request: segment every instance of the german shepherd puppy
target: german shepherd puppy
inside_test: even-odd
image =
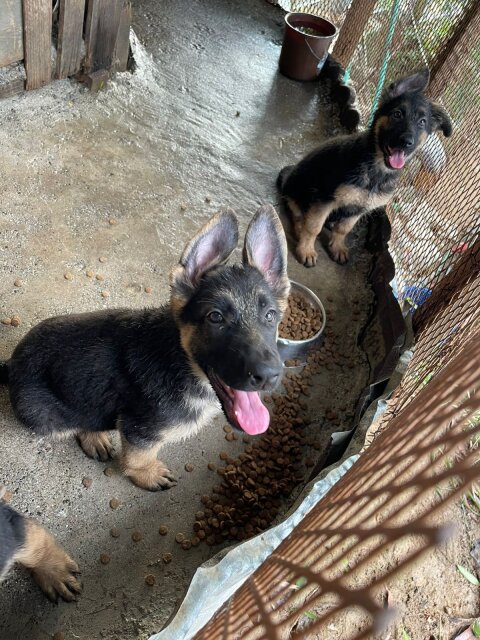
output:
[[[337,262],[344,263],[348,260],[348,250],[345,243],[345,237],[364,213],[387,204],[401,175],[401,169],[432,132],[440,129],[445,136],[451,136],[452,124],[446,111],[439,105],[430,101],[423,93],[429,82],[429,71],[426,69],[390,84],[383,93],[371,126],[365,131],[327,141],[294,166],[285,167],[278,176],[277,185],[291,212],[297,241],[296,254],[299,261],[307,267],[316,265],[315,239],[332,212],[332,233],[329,245],[330,256]]]
[[[78,566],[55,541],[52,535],[34,520],[26,518],[21,515],[4,503],[0,502],[0,582],[11,566],[16,562],[30,569],[35,581],[51,601],[56,602],[59,597],[68,602],[75,600],[77,594],[81,593],[81,585],[76,576],[79,572]]]
[[[238,243],[238,224],[233,212],[228,210],[213,217],[187,245],[176,268],[171,273],[171,304],[158,309],[133,310],[112,310],[51,318],[34,327],[18,345],[8,363],[3,363],[4,381],[8,380],[12,404],[17,418],[39,435],[73,433],[87,455],[105,460],[113,454],[107,431],[118,427],[122,436],[122,470],[137,486],[151,490],[171,487],[174,482],[171,472],[157,458],[157,452],[164,443],[194,435],[221,408],[232,425],[252,435],[264,432],[269,427],[269,414],[258,393],[273,390],[281,378],[282,364],[276,345],[278,323],[286,306],[290,286],[287,274],[287,246],[282,226],[273,206],[264,206],[256,213],[247,230],[241,265],[224,265]]]

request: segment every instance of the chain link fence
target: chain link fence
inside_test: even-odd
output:
[[[480,52],[480,3],[475,0],[320,0],[316,2],[280,0],[283,9],[323,15],[341,29],[332,53],[345,69],[347,78],[354,86],[365,126],[384,84],[426,65],[431,70],[430,96],[446,108],[454,123],[454,134],[449,140],[436,136],[410,164],[387,212],[393,227],[390,248],[395,261],[398,298],[411,315],[416,336],[415,354],[381,421],[373,427],[358,461],[195,638],[202,639],[243,639],[330,638],[332,628],[344,629],[344,639],[380,637],[391,611],[383,602],[384,584],[432,546],[446,540],[451,532],[438,526],[437,516],[448,501],[459,499],[480,475],[478,444],[480,440],[480,288],[480,218],[478,205],[480,154],[480,94],[477,87]],[[391,558],[397,551],[393,563],[374,564],[380,555]]]

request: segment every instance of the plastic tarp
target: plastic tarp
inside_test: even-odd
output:
[[[151,636],[149,640],[189,640],[211,619],[214,614],[233,594],[244,582],[272,553],[293,529],[355,462],[359,456],[353,454],[340,465],[332,470],[323,478],[315,482],[307,488],[307,493],[297,508],[282,522],[259,535],[220,554],[208,561],[196,571],[185,597],[175,616],[168,626],[159,633]]]

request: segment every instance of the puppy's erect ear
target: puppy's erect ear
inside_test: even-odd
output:
[[[452,123],[450,118],[447,112],[440,104],[432,102],[431,107],[432,129],[435,130],[441,130],[446,138],[452,135]]]
[[[170,281],[174,306],[177,310],[185,303],[193,292],[201,278],[208,270],[225,262],[237,246],[238,240],[238,225],[237,220],[232,210],[228,209],[213,216],[208,222],[190,241],[185,248],[179,262],[178,266],[173,269],[170,276]]]
[[[279,218],[273,206],[264,204],[256,213],[250,223],[246,233],[243,254],[244,263],[257,268],[262,274],[272,290],[282,312],[286,309],[290,283],[287,273],[287,245],[284,230]]]
[[[405,93],[414,93],[423,91],[428,87],[430,73],[429,75],[429,69],[425,68],[414,74],[400,79],[388,85],[383,92],[383,100],[389,100],[400,96]]]

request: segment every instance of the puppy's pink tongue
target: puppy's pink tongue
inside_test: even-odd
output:
[[[403,167],[405,163],[405,154],[403,150],[393,150],[389,157],[389,163],[392,168],[399,169]]]
[[[257,392],[249,392],[232,389],[233,395],[233,409],[239,425],[248,435],[256,435],[264,432],[268,429],[270,418],[268,410],[263,404]]]

